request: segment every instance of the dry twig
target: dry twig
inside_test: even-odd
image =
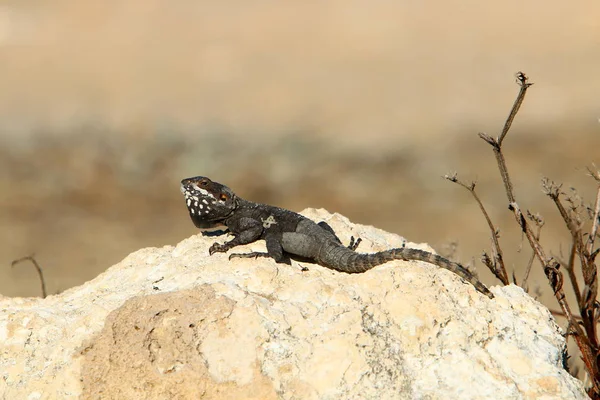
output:
[[[41,283],[42,298],[47,298],[47,294],[45,281],[42,269],[35,259],[34,255],[29,255],[31,256],[26,256],[12,261],[11,266],[12,267],[24,261],[31,261],[36,269],[37,272]]]
[[[534,251],[528,265],[521,285],[526,286],[529,274],[534,258],[539,259],[561,309],[553,312],[566,318],[568,325],[566,331],[576,342],[581,353],[584,364],[591,381],[588,393],[593,399],[600,399],[600,387],[599,348],[596,327],[600,319],[600,303],[596,300],[598,292],[598,283],[595,259],[600,249],[593,249],[600,225],[600,170],[587,168],[589,173],[599,184],[595,206],[589,209],[593,224],[587,239],[583,230],[585,225],[582,219],[584,207],[583,201],[574,189],[569,196],[561,191],[561,186],[544,178],[542,182],[543,191],[553,200],[571,234],[572,242],[570,254],[567,263],[548,256],[540,243],[540,233],[543,222],[541,217],[527,212],[527,219],[518,205],[502,149],[502,145],[521,106],[528,88],[532,85],[524,73],[520,72],[516,75],[520,90],[499,137],[494,138],[484,133],[479,133],[480,137],[492,146],[508,201],[508,208],[512,211],[516,221]],[[574,315],[566,299],[564,288],[564,279],[560,268],[562,264],[568,273],[572,288],[576,295],[580,316]],[[475,184],[467,185],[458,181],[455,175],[446,178],[468,189],[474,196],[484,214],[492,231],[493,237],[497,239],[493,225],[474,191]],[[580,261],[584,284],[581,292],[575,269],[575,258]],[[484,263],[494,272],[495,263],[484,253]],[[493,247],[496,254],[502,254],[497,240],[493,240]],[[509,281],[499,274],[494,273],[506,285]],[[539,228],[534,233],[529,220]],[[565,196],[566,208],[561,200],[561,196]]]
[[[449,175],[445,175],[444,178],[461,186],[469,191],[479,206],[481,211],[485,218],[492,233],[491,235],[493,247],[493,258],[490,258],[485,252],[482,256],[482,261],[499,280],[505,285],[510,284],[504,263],[502,251],[498,240],[499,236],[499,232],[495,227],[484,206],[475,190],[476,183],[472,182],[468,185],[458,179],[456,172],[455,174]]]

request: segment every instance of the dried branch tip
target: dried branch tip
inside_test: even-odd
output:
[[[515,74],[516,80],[517,83],[521,86],[529,87],[530,86],[534,84],[528,82],[529,78],[526,75],[526,74],[520,71]]]

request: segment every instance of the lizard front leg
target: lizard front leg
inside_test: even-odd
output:
[[[289,263],[289,258],[284,256],[283,249],[281,243],[281,235],[270,234],[265,237],[267,252],[234,253],[229,256],[229,259],[236,258],[249,258],[268,257],[273,258],[276,262],[281,263]]]
[[[234,247],[254,242],[260,238],[263,230],[263,226],[261,222],[255,219],[247,217],[243,217],[238,220],[233,222],[230,228],[235,236],[232,240],[223,244],[215,243],[209,248],[209,254],[211,255],[217,252],[226,252]]]

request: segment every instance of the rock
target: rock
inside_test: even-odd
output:
[[[6,399],[242,399],[378,399],[587,398],[582,384],[563,369],[565,342],[549,311],[515,286],[493,288],[496,298],[492,301],[448,271],[421,262],[391,262],[363,274],[347,275],[308,263],[304,273],[296,260],[290,265],[277,264],[269,259],[237,259],[230,262],[223,253],[208,257],[208,247],[217,239],[195,235],[174,246],[139,250],[88,283],[45,299],[0,298],[0,394]],[[345,217],[320,210],[306,210],[304,214],[316,220],[326,220],[346,242],[351,235],[362,237],[361,251],[375,251],[403,245],[403,238],[371,227],[351,224]],[[264,250],[264,243],[254,243],[239,250]]]

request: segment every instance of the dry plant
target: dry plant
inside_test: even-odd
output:
[[[13,267],[18,264],[24,261],[31,261],[37,271],[38,275],[41,285],[42,298],[47,298],[47,293],[45,280],[41,266],[39,265],[34,256],[35,255],[26,256],[12,261],[11,266]]]
[[[587,169],[598,188],[594,206],[586,206],[580,196],[573,190],[569,193],[562,192],[560,184],[555,183],[546,178],[541,179],[543,191],[554,202],[571,235],[572,242],[568,259],[564,260],[549,255],[540,242],[540,235],[544,222],[541,216],[522,211],[516,200],[505,158],[502,151],[502,145],[529,88],[532,84],[524,73],[518,72],[516,76],[520,90],[499,137],[495,138],[481,132],[478,136],[492,146],[508,200],[508,209],[512,212],[519,227],[527,239],[533,252],[520,283],[513,271],[512,281],[528,291],[527,281],[532,265],[536,258],[541,265],[562,311],[557,313],[567,319],[566,335],[574,339],[580,351],[585,368],[591,382],[587,394],[593,399],[600,399],[600,388],[599,347],[596,327],[600,319],[600,304],[597,300],[598,288],[597,268],[595,262],[596,257],[600,251],[595,242],[600,224],[600,171],[596,166]],[[475,190],[476,183],[464,183],[454,174],[445,176],[445,178],[467,189],[478,204],[491,230],[492,242],[492,255],[483,254],[482,261],[504,285],[510,284],[499,241],[499,235]],[[565,297],[564,278],[562,270],[566,270],[571,286],[576,298],[579,315],[574,314],[571,306]],[[591,220],[589,233],[584,230],[588,220]],[[583,276],[583,288],[578,280],[578,275]]]

